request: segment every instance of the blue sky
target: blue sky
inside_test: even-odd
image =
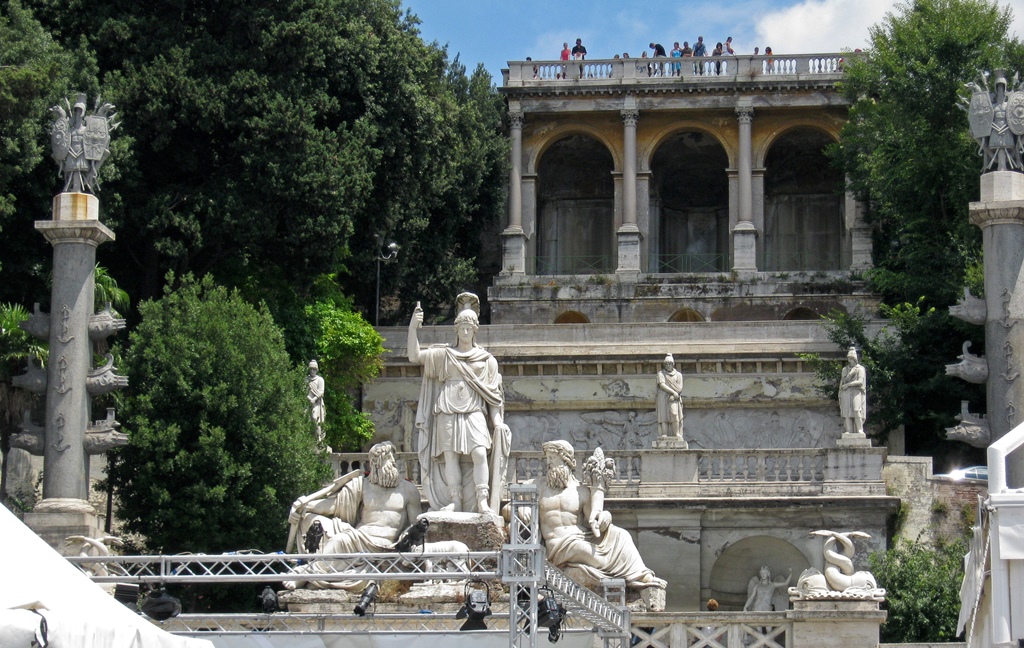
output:
[[[662,43],[668,51],[674,41],[695,41],[701,34],[710,48],[731,34],[737,54],[750,54],[755,46],[771,46],[776,54],[830,52],[866,47],[869,27],[881,23],[887,12],[893,11],[895,0],[724,0],[701,2],[667,2],[624,0],[555,0],[403,0],[403,5],[421,18],[420,30],[425,40],[448,44],[451,58],[458,52],[470,71],[481,61],[499,84],[501,68],[510,60],[522,60],[529,55],[535,60],[557,59],[563,42],[573,45],[576,38],[582,38],[590,58],[608,58],[626,52],[638,57],[651,41]],[[999,0],[1001,6],[1010,6],[1015,13],[1011,32],[1024,38],[1024,0]]]

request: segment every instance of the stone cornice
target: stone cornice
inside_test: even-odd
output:
[[[981,228],[999,224],[1024,224],[1024,201],[1007,201],[1003,202],[971,202],[970,207],[970,222]]]
[[[97,246],[103,243],[116,240],[113,231],[98,221],[87,221],[52,220],[48,221],[35,221],[35,228],[53,245],[73,243],[82,243]]]

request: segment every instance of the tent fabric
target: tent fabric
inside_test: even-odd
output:
[[[55,551],[4,507],[0,505],[0,532],[4,554],[0,562],[0,646],[14,648],[30,647],[39,627],[39,616],[46,617],[49,648],[214,648],[209,641],[172,635],[155,626],[145,618],[134,613],[113,598]]]

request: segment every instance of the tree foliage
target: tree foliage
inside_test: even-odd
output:
[[[968,222],[968,204],[978,198],[981,161],[969,134],[966,115],[955,106],[966,82],[978,78],[981,71],[1003,66],[1024,71],[1024,46],[1007,35],[1011,11],[990,0],[908,0],[870,30],[871,47],[864,57],[854,57],[847,67],[842,88],[851,103],[849,118],[831,152],[848,177],[851,189],[868,205],[867,220],[874,225],[874,269],[866,273],[871,289],[880,294],[888,308],[882,314],[892,318],[893,335],[868,341],[857,323],[845,317],[833,320],[832,331],[843,345],[853,342],[865,349],[870,387],[869,417],[881,422],[886,431],[905,423],[908,453],[939,454],[945,427],[952,426],[961,399],[971,401],[974,411],[984,411],[984,392],[944,375],[944,365],[953,362],[964,340],[982,341],[983,330],[952,319],[947,312],[968,284],[977,296],[981,294],[981,232]],[[968,451],[958,447],[941,451]]]
[[[886,590],[887,619],[880,629],[880,642],[885,643],[922,643],[955,641],[957,620],[960,607],[959,590],[963,577],[963,557],[967,551],[967,544],[964,538],[942,543],[933,548],[918,542],[913,542],[900,538],[889,550],[872,554],[869,558],[871,570],[878,582],[878,586]]]
[[[272,550],[281,548],[287,533],[286,520],[289,506],[296,496],[316,490],[327,469],[316,454],[313,425],[306,408],[304,372],[292,363],[285,352],[282,335],[265,309],[255,309],[235,292],[216,285],[209,276],[200,281],[186,277],[160,300],[141,303],[142,320],[133,333],[124,360],[132,391],[125,397],[122,414],[130,439],[129,445],[112,453],[109,481],[119,501],[118,512],[126,530],[144,535],[150,550],[166,553],[182,551],[209,552],[250,548]]]
[[[242,286],[249,278],[277,272],[303,297],[317,276],[335,273],[363,311],[371,313],[375,294],[364,279],[374,270],[377,235],[399,241],[404,252],[383,278],[386,294],[413,292],[449,297],[475,279],[476,234],[500,213],[504,182],[505,144],[501,132],[502,103],[482,68],[471,76],[439,46],[422,42],[413,16],[403,12],[397,0],[319,0],[198,3],[64,0],[42,0],[40,14],[63,43],[84,36],[96,51],[107,92],[124,114],[123,134],[133,142],[124,179],[104,198],[108,223],[118,232],[115,275],[133,282],[124,287],[142,299],[156,294],[164,271],[215,272],[228,285]]]

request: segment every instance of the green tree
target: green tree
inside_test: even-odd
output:
[[[89,50],[78,42],[62,47],[41,24],[32,12],[17,0],[0,0],[0,229],[4,242],[4,252],[0,270],[0,300],[31,304],[44,293],[50,247],[33,228],[33,220],[49,218],[52,196],[59,188],[56,168],[48,158],[49,143],[46,134],[47,110],[75,90],[96,94],[98,88],[95,59]]]
[[[878,582],[878,586],[886,590],[887,621],[880,628],[880,641],[884,643],[910,643],[951,642],[956,640],[956,628],[960,606],[959,590],[963,577],[962,561],[967,549],[966,539],[961,538],[941,543],[935,548],[900,538],[889,550],[873,554],[869,557],[870,567]]]
[[[319,274],[336,272],[363,311],[372,313],[373,293],[363,279],[373,270],[376,235],[392,236],[403,246],[402,265],[384,277],[386,291],[402,293],[419,285],[450,300],[452,291],[474,280],[477,221],[497,218],[504,183],[501,126],[502,101],[481,69],[468,80],[463,67],[449,64],[444,48],[421,41],[413,15],[404,12],[397,0],[302,0],[293,3],[228,1],[187,6],[165,0],[146,3],[118,0],[98,4],[77,0],[42,0],[40,13],[62,43],[85,37],[95,49],[110,98],[124,113],[123,136],[133,141],[129,167],[105,213],[118,235],[112,272],[133,282],[125,288],[141,299],[157,294],[164,270],[213,272],[227,284],[241,286],[251,278],[277,273],[302,297]]]
[[[149,550],[165,553],[184,551],[207,552],[252,548],[272,550],[281,548],[286,538],[288,507],[296,496],[316,489],[328,470],[315,449],[313,426],[306,409],[304,373],[288,359],[280,332],[265,309],[254,308],[233,291],[216,285],[209,276],[199,282],[187,276],[161,299],[140,304],[141,322],[133,332],[124,360],[130,384],[121,413],[130,436],[130,444],[112,453],[109,481],[118,499],[118,515],[127,530],[144,535]]]
[[[851,103],[849,118],[832,153],[848,177],[851,189],[868,205],[867,219],[874,227],[874,269],[866,274],[871,286],[898,317],[894,322],[899,342],[886,349],[883,364],[891,373],[868,377],[875,387],[888,381],[892,391],[882,397],[889,411],[887,428],[900,421],[906,425],[908,452],[918,454],[967,451],[964,447],[946,448],[943,428],[952,425],[961,398],[972,400],[973,409],[984,411],[983,392],[944,375],[944,365],[955,360],[965,339],[980,344],[984,331],[953,319],[946,313],[968,284],[980,294],[981,231],[968,222],[968,204],[978,198],[981,162],[969,133],[965,114],[955,107],[965,83],[978,77],[980,71],[1002,66],[1024,70],[1024,48],[1018,40],[1009,38],[1010,10],[988,0],[909,0],[870,30],[871,47],[864,57],[855,57],[846,68],[843,90]]]
[[[24,411],[32,406],[34,397],[31,393],[13,386],[11,379],[23,369],[23,361],[31,355],[46,361],[46,347],[19,328],[19,323],[29,318],[29,312],[20,305],[0,303],[0,456],[0,504],[7,505],[7,456],[10,449],[10,437],[17,432]]]

